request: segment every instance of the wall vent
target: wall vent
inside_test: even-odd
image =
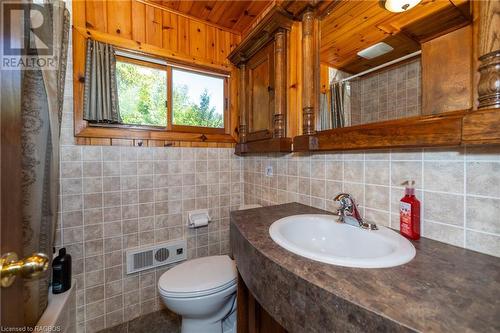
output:
[[[151,246],[130,249],[126,251],[127,264],[126,265],[127,274],[129,274],[156,267],[184,260],[186,260],[187,256],[186,249],[187,245],[185,240],[179,240],[158,244]]]

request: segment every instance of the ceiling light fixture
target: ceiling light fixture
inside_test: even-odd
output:
[[[387,10],[391,12],[398,13],[404,12],[414,7],[419,4],[422,0],[386,0],[384,5]]]

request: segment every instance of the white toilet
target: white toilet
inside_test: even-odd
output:
[[[158,284],[159,293],[164,303],[169,309],[182,317],[182,333],[236,333],[236,305],[237,271],[234,261],[226,255],[199,258],[187,261],[174,267],[163,274],[160,278]]]

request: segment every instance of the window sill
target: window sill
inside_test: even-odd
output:
[[[169,131],[158,129],[146,129],[135,126],[91,126],[87,125],[79,128],[75,125],[75,137],[79,138],[110,139],[119,139],[140,141],[145,140],[172,141],[201,142],[226,143],[232,144],[236,143],[235,138],[229,134],[223,132],[219,133],[184,132],[176,131]]]

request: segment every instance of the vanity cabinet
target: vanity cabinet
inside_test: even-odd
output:
[[[238,273],[237,305],[238,310],[237,315],[237,333],[288,333],[285,329],[269,314],[255,298],[246,285],[240,274]]]
[[[239,45],[228,57],[231,62],[239,68],[239,82],[238,86],[239,98],[239,142],[236,147],[236,154],[242,154],[256,152],[290,152],[292,140],[287,137],[286,123],[287,119],[287,50],[287,38],[293,23],[292,17],[280,7],[274,7],[242,41]]]

